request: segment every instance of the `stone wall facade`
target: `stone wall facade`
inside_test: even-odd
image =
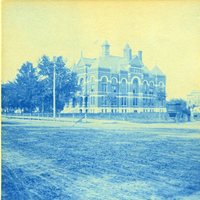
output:
[[[108,42],[105,42],[102,46],[102,56],[94,59],[81,57],[78,62],[74,67],[74,72],[76,72],[78,76],[78,82],[82,89],[70,102],[65,108],[66,112],[71,112],[78,113],[82,112],[95,113],[123,113],[146,112],[166,112],[166,76],[162,73],[158,67],[154,67],[154,69],[150,71],[143,63],[142,58],[142,53],[140,50],[136,56],[132,56],[132,51],[127,44],[124,49],[124,54],[122,57],[110,55]]]

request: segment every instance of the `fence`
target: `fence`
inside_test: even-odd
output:
[[[160,122],[171,122],[178,121],[174,118],[171,118],[168,113],[160,113],[152,112],[150,113],[144,112],[140,113],[87,113],[87,118],[90,119],[95,119],[114,120],[128,121],[137,122],[149,122],[153,123]],[[47,119],[52,120],[53,118],[53,114],[51,113],[3,113],[3,117],[4,116],[15,118],[32,119]],[[60,113],[56,115],[57,120],[65,119],[69,118],[78,119],[85,117],[85,113]],[[181,120],[184,121],[188,121],[186,120]]]

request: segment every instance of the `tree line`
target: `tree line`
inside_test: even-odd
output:
[[[13,112],[19,109],[21,111],[25,113],[39,112],[43,113],[47,113],[52,112],[53,108],[53,80],[54,68],[55,66],[56,82],[56,112],[60,112],[64,107],[66,102],[68,102],[70,98],[74,96],[76,92],[80,89],[77,82],[77,75],[68,68],[62,56],[56,57],[51,60],[48,56],[44,55],[39,60],[35,68],[32,63],[27,61],[19,68],[18,72],[14,81],[10,81],[6,83],[2,84],[2,108],[3,112]]]

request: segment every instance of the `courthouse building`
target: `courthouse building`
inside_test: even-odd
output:
[[[102,46],[102,54],[97,58],[88,58],[81,56],[75,67],[74,65],[73,71],[77,73],[78,78],[78,82],[82,89],[70,102],[64,110],[68,112],[78,113],[82,112],[95,113],[120,113],[143,112],[166,112],[166,77],[156,65],[151,71],[143,64],[142,51],[138,51],[137,55],[132,55],[132,50],[127,43],[123,50],[122,56],[115,56],[111,55],[109,42],[105,41]]]

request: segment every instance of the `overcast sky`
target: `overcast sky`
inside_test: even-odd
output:
[[[200,1],[114,1],[98,1],[94,2],[90,1],[5,1],[3,3],[3,26],[2,35],[3,41],[2,66],[2,82],[14,79],[18,70],[24,61],[32,61],[36,67],[37,59],[45,54],[51,57],[61,55],[68,60],[69,64],[76,62],[79,58],[82,50],[85,57],[98,57],[101,52],[101,45],[105,39],[108,40],[111,46],[111,54],[116,55],[122,55],[124,46],[127,42],[132,48],[134,54],[139,50],[143,50],[143,60],[149,69],[152,69],[154,65],[158,65],[167,77],[167,94],[168,98],[183,97],[192,90],[200,89]]]

